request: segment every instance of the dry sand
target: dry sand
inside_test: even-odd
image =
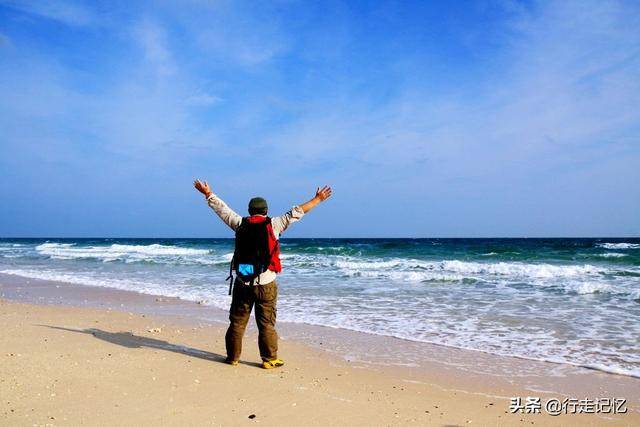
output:
[[[224,351],[223,327],[190,323],[173,318],[123,312],[114,310],[26,304],[0,299],[1,332],[0,337],[0,425],[247,425],[254,422],[263,425],[408,425],[640,425],[640,415],[636,412],[606,417],[592,414],[551,416],[544,414],[510,414],[508,400],[475,392],[473,383],[461,391],[459,377],[455,388],[440,379],[436,382],[426,373],[421,377],[409,377],[402,369],[368,369],[294,342],[281,341],[280,353],[287,363],[283,368],[267,371],[259,367],[254,335],[250,332],[245,338],[244,361],[237,368],[222,363]]]

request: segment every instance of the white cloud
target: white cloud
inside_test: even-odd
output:
[[[185,99],[186,105],[198,107],[206,107],[211,106],[217,104],[223,100],[220,97],[206,93],[198,93],[190,96]]]
[[[221,27],[207,29],[202,31],[197,35],[199,47],[206,52],[212,52],[226,60],[231,60],[239,65],[250,66],[256,66],[267,62],[276,56],[286,51],[286,46],[285,42],[274,38],[274,34],[265,34],[263,30],[256,29],[254,33],[249,27],[241,28],[229,28]]]
[[[0,47],[4,47],[11,46],[11,39],[7,36],[1,33],[0,34]]]
[[[145,59],[156,67],[157,72],[161,75],[170,75],[176,72],[176,67],[172,55],[169,50],[166,33],[163,27],[157,23],[149,19],[145,19],[138,23],[133,29],[133,34],[134,38],[138,44],[143,50]]]
[[[430,171],[418,166],[425,161],[442,178],[497,176],[508,172],[521,177],[541,168],[553,168],[579,158],[597,158],[614,146],[629,146],[628,132],[640,123],[640,57],[638,53],[640,39],[638,7],[628,3],[612,1],[542,2],[530,11],[516,7],[505,42],[508,47],[495,65],[496,73],[471,90],[454,89],[439,98],[409,85],[404,94],[383,105],[352,98],[347,100],[331,99],[309,107],[300,120],[270,139],[283,152],[306,159],[354,158],[371,166],[389,168],[399,175],[406,169],[414,183]]]
[[[7,1],[3,0],[2,4],[26,13],[61,22],[67,25],[74,26],[88,26],[96,21],[93,11],[79,3],[61,0],[51,1],[27,0],[11,0]]]
[[[199,4],[196,13],[181,14],[179,10],[171,12],[177,19],[181,20],[185,29],[194,40],[198,49],[205,54],[223,61],[229,65],[238,65],[248,67],[260,66],[285,53],[290,49],[290,42],[287,30],[287,23],[281,21],[276,5],[269,3],[241,2],[217,2],[206,4]]]

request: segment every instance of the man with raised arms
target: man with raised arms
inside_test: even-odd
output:
[[[331,187],[326,186],[317,188],[315,196],[307,202],[295,206],[283,215],[272,218],[268,216],[268,206],[266,200],[260,197],[255,197],[250,200],[248,207],[249,216],[243,218],[233,210],[211,190],[207,182],[195,180],[194,187],[204,195],[208,204],[220,218],[227,225],[236,233],[235,248],[229,276],[232,296],[230,311],[230,324],[225,337],[227,356],[226,362],[232,365],[238,365],[242,347],[242,338],[253,307],[255,306],[255,315],[259,333],[258,340],[260,355],[265,369],[280,367],[285,363],[277,357],[278,337],[275,329],[277,293],[276,275],[281,271],[278,238],[292,223],[297,221],[317,205],[330,197],[332,193]],[[235,282],[231,276],[235,273],[236,277]]]

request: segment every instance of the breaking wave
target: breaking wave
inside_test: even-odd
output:
[[[640,244],[630,243],[600,243],[596,246],[601,247],[607,249],[616,249],[620,250],[629,249],[640,249]]]
[[[106,262],[114,261],[137,262],[169,262],[167,261],[201,263],[208,264],[230,260],[231,257],[225,254],[219,259],[207,256],[211,255],[211,251],[207,249],[188,248],[176,246],[171,246],[159,244],[141,245],[113,244],[106,246],[102,245],[84,246],[79,246],[74,243],[44,243],[34,247],[37,252],[52,259],[70,260],[79,259],[94,259]]]

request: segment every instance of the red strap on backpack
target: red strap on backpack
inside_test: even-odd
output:
[[[268,269],[276,273],[280,273],[282,270],[280,258],[280,250],[279,243],[275,236],[272,226],[271,222],[271,218],[259,215],[255,215],[247,218],[250,223],[259,223],[263,222],[268,221],[267,227],[268,243],[268,248],[271,255],[270,259],[270,263]]]

